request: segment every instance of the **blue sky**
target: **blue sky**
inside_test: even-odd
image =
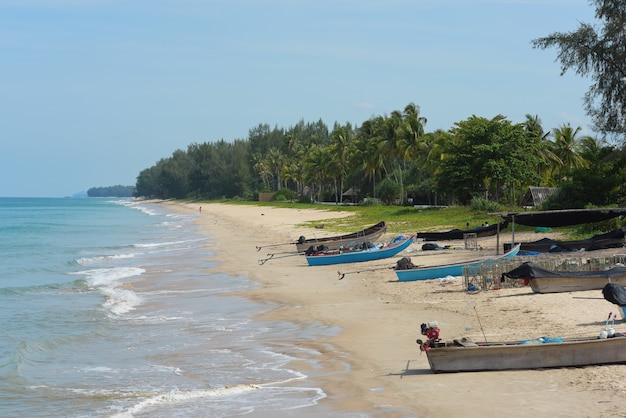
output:
[[[526,114],[539,115],[546,130],[568,123],[593,135],[581,101],[591,82],[570,72],[560,77],[560,65],[555,61],[557,50],[532,49],[531,40],[558,31],[573,31],[580,22],[593,23],[594,9],[584,0],[77,0],[0,0],[0,176],[0,196],[62,197],[99,186],[133,185],[140,171],[190,144],[247,138],[248,131],[261,123],[287,128],[301,120],[312,122],[322,119],[330,128],[335,122],[359,125],[374,115],[385,115],[413,101],[427,120],[426,131],[449,128],[472,115],[491,118],[501,113],[513,122],[522,122]]]

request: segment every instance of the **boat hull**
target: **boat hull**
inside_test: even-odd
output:
[[[604,277],[574,277],[552,278],[536,278],[528,279],[528,283],[534,293],[555,293],[579,291],[594,290],[602,289],[609,282],[622,285],[626,285],[626,276],[621,277],[608,278]]]
[[[418,267],[405,270],[396,270],[396,275],[399,281],[403,282],[414,281],[431,280],[451,276],[455,277],[463,275],[463,269],[466,267],[475,267],[504,258],[510,258],[516,256],[519,252],[521,246],[517,245],[508,252],[499,256],[480,260],[475,260],[445,265],[426,267]]]
[[[593,365],[626,363],[626,337],[620,335],[612,338],[604,339],[595,338],[571,340],[557,343],[529,344],[501,344],[471,347],[457,346],[433,347],[426,351],[431,370],[437,373],[487,371],[571,367],[579,367]]]
[[[385,233],[387,228],[385,222],[383,221],[361,231],[349,234],[331,237],[307,239],[296,242],[297,252],[306,252],[311,246],[316,247],[323,245],[332,250],[338,249],[341,247],[352,247],[367,242],[376,242]]]
[[[371,261],[383,259],[391,257],[407,249],[413,242],[414,236],[411,236],[397,243],[382,248],[352,252],[343,252],[335,254],[309,255],[306,256],[307,261],[310,266],[316,266],[340,264]]]

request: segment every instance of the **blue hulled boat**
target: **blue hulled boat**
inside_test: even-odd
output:
[[[371,247],[367,246],[362,246],[366,248],[356,249],[344,249],[325,251],[318,251],[306,255],[307,262],[311,266],[316,266],[349,263],[370,261],[383,259],[391,257],[403,251],[411,245],[414,239],[415,235],[407,237],[398,237],[389,244],[381,246],[375,245]]]
[[[403,270],[396,270],[396,274],[399,281],[408,281],[429,280],[441,278],[449,276],[463,276],[463,268],[467,266],[474,267],[495,260],[512,257],[516,256],[521,248],[519,244],[515,246],[508,252],[501,255],[490,258],[479,260],[474,260],[435,266],[425,267],[413,267]]]

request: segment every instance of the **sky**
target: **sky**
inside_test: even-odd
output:
[[[585,135],[593,135],[582,101],[592,81],[571,71],[562,76],[556,49],[533,49],[531,40],[557,32],[575,31],[581,22],[594,23],[594,8],[584,0],[0,0],[0,197],[65,197],[96,187],[134,185],[138,174],[179,149],[186,150],[190,144],[247,138],[250,130],[261,124],[287,129],[300,121],[315,122],[321,119],[332,129],[335,122],[357,126],[373,116],[387,115],[414,102],[427,121],[425,131],[445,130],[474,115],[490,119],[501,114],[514,123],[523,122],[527,113],[540,118],[546,131],[567,124],[582,128]]]

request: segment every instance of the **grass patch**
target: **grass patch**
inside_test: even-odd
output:
[[[457,228],[464,230],[469,223],[469,228],[474,228],[486,222],[493,224],[503,220],[499,216],[489,215],[485,211],[473,209],[469,206],[458,206],[431,208],[420,208],[404,206],[386,206],[382,205],[364,206],[325,205],[291,202],[261,202],[239,201],[220,201],[219,203],[238,205],[285,208],[322,210],[333,212],[348,212],[353,215],[344,218],[332,219],[321,219],[300,224],[299,226],[313,227],[323,222],[325,230],[340,233],[350,233],[382,221],[387,222],[389,233],[404,234],[433,231],[446,231]],[[516,231],[534,231],[533,227],[515,225]],[[559,231],[567,233],[567,228],[558,228]],[[511,231],[510,226],[503,231]]]

